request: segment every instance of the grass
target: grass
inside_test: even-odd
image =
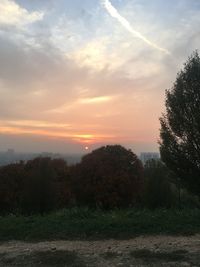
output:
[[[169,235],[187,235],[200,233],[200,210],[158,210],[154,211],[146,210],[136,210],[132,209],[124,210],[117,210],[106,212],[99,210],[91,210],[84,208],[73,208],[75,209],[70,209],[48,214],[43,216],[37,215],[27,217],[23,216],[12,215],[0,217],[0,241],[17,240],[31,241],[54,240],[72,240],[76,239],[83,240],[93,240],[113,238],[118,239],[126,239],[141,235],[154,235],[158,234]]]

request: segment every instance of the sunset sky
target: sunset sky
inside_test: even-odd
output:
[[[42,151],[76,153],[83,152],[86,146],[90,150],[104,144],[120,143],[138,153],[142,151],[158,151],[159,118],[164,109],[165,89],[171,87],[177,74],[192,51],[200,48],[200,1],[194,0],[109,0],[4,0],[0,0],[0,151],[12,148],[18,151],[29,151],[38,152]]]

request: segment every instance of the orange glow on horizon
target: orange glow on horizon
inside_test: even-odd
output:
[[[58,126],[51,130],[44,124],[44,129],[40,129],[36,127],[32,125],[33,128],[28,128],[32,126],[26,125],[28,126],[21,125],[21,127],[19,126],[20,124],[16,122],[11,126],[8,124],[0,127],[0,134],[18,135],[41,136],[45,137],[49,139],[55,139],[66,140],[85,145],[84,146],[89,148],[89,145],[97,143],[120,143],[127,142],[131,143],[136,142],[144,142],[148,141],[151,142],[153,138],[152,137],[147,135],[142,137],[139,133],[134,135],[123,135],[117,134],[119,135],[105,134],[96,133],[90,134],[78,133],[74,130],[72,133],[72,129],[69,129],[63,128],[64,124],[59,128]],[[48,124],[52,126],[55,124]],[[156,135],[155,138],[156,140]]]
[[[30,129],[21,127],[1,126],[0,129],[0,133],[4,134],[17,135],[31,135],[44,136],[48,138],[68,139],[72,140],[78,143],[87,144],[95,143],[100,142],[105,142],[110,139],[114,139],[114,136],[107,135],[91,134],[84,134],[70,133],[59,131],[52,131],[37,129]],[[87,146],[86,146],[86,147],[90,148]]]

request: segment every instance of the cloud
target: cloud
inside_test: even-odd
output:
[[[89,132],[93,132],[94,133],[90,133],[86,130],[82,130],[73,128],[71,125],[67,124],[58,123],[54,123],[46,121],[33,121],[35,120],[29,121],[21,120],[15,121],[11,121],[7,120],[9,121],[0,121],[1,123],[0,129],[0,133],[4,135],[6,134],[11,135],[28,135],[43,136],[49,139],[54,139],[73,140],[77,142],[84,143],[93,143],[101,141],[105,139],[109,139],[114,138],[114,135],[102,134],[100,134],[94,131],[95,130]]]
[[[52,48],[49,43],[43,48],[36,48],[28,46],[22,39],[19,43],[5,35],[0,36],[0,90],[1,94],[0,103],[0,117],[30,119],[41,115],[45,116],[44,111],[57,107],[63,104],[68,100],[70,103],[76,97],[79,86],[87,79],[87,69],[80,68],[72,61],[63,57],[56,48]],[[76,79],[77,75],[79,78],[78,82]]]
[[[43,19],[44,13],[35,11],[36,12],[29,12],[24,8],[20,7],[18,4],[13,1],[9,0],[1,0],[0,3],[0,25],[21,26],[35,22]]]
[[[70,129],[71,127],[71,125],[70,124],[62,123],[54,123],[47,121],[28,120],[21,120],[13,121],[8,120],[4,121],[0,121],[1,126],[3,124],[7,126],[14,126],[21,127],[42,128],[46,129],[51,128],[57,128]]]
[[[109,0],[101,0],[101,1],[103,5],[111,16],[114,18],[116,18],[126,29],[127,30],[136,37],[140,39],[150,46],[164,53],[169,55],[170,53],[168,50],[161,47],[151,41],[144,36],[139,32],[133,29],[133,28],[129,22],[123,17],[121,16],[117,10],[111,3]]]
[[[109,43],[109,39],[105,37],[106,38],[101,37],[103,38],[98,38],[92,41],[91,41],[82,47],[77,48],[72,54],[71,52],[70,58],[78,63],[76,64],[80,64],[80,66],[85,66],[90,68],[96,71],[102,70],[109,63],[108,60],[109,60],[106,56],[107,51],[107,47]]]
[[[112,96],[97,96],[99,97],[86,98],[80,99],[79,102],[83,104],[95,104],[108,102],[112,100],[113,99]]]

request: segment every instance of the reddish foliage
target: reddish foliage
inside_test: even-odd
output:
[[[73,168],[73,187],[78,204],[93,205],[105,208],[109,208],[133,205],[139,200],[142,189],[143,181],[143,169],[142,164],[134,153],[118,145],[102,147],[83,157],[82,161]]]

